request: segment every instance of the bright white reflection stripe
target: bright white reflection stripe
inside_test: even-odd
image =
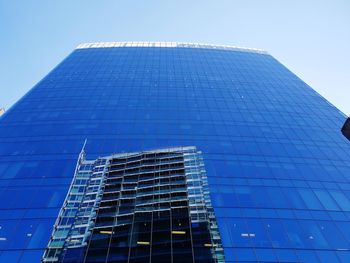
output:
[[[248,52],[252,52],[265,54],[268,52],[260,49],[250,48],[225,45],[202,44],[198,43],[176,42],[98,42],[94,43],[83,43],[78,46],[77,49],[98,48],[104,48],[127,47],[162,47],[173,48],[177,47],[196,48],[208,48],[213,49],[232,50]]]

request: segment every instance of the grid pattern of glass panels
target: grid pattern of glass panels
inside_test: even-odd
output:
[[[76,161],[84,140],[88,139],[86,147],[90,160],[114,152],[134,152],[173,146],[194,145],[203,152],[211,197],[223,243],[226,261],[231,262],[267,261],[292,262],[350,262],[350,177],[350,143],[339,131],[347,117],[333,106],[270,55],[252,51],[231,50],[216,48],[194,48],[188,47],[105,47],[77,49],[70,55],[15,105],[2,116],[0,125],[0,262],[34,262],[40,259],[50,237],[53,225],[64,201],[74,173]]]

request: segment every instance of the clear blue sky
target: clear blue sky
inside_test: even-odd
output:
[[[0,107],[8,108],[22,96],[77,46],[80,42],[115,41],[179,41],[224,44],[265,49],[346,114],[350,113],[350,0],[196,0],[127,0],[123,1],[113,0],[61,0],[57,1],[41,0],[0,0]]]

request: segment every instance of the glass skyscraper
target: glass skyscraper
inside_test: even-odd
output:
[[[82,44],[0,118],[0,262],[328,262],[350,262],[350,143],[341,130],[347,117],[266,52],[261,50],[204,44],[148,42]]]

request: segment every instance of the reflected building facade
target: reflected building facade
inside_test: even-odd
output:
[[[260,50],[223,46],[180,43],[123,42],[82,44],[0,118],[0,262],[133,262],[307,262],[350,262],[350,143],[340,131],[347,117],[266,52]]]
[[[180,262],[199,262],[208,263],[225,262],[217,224],[210,199],[206,174],[201,154],[195,147],[183,147],[153,150],[145,152],[115,154],[92,161],[85,160],[85,152],[81,153],[71,185],[66,198],[55,225],[49,244],[42,260],[44,262]]]

